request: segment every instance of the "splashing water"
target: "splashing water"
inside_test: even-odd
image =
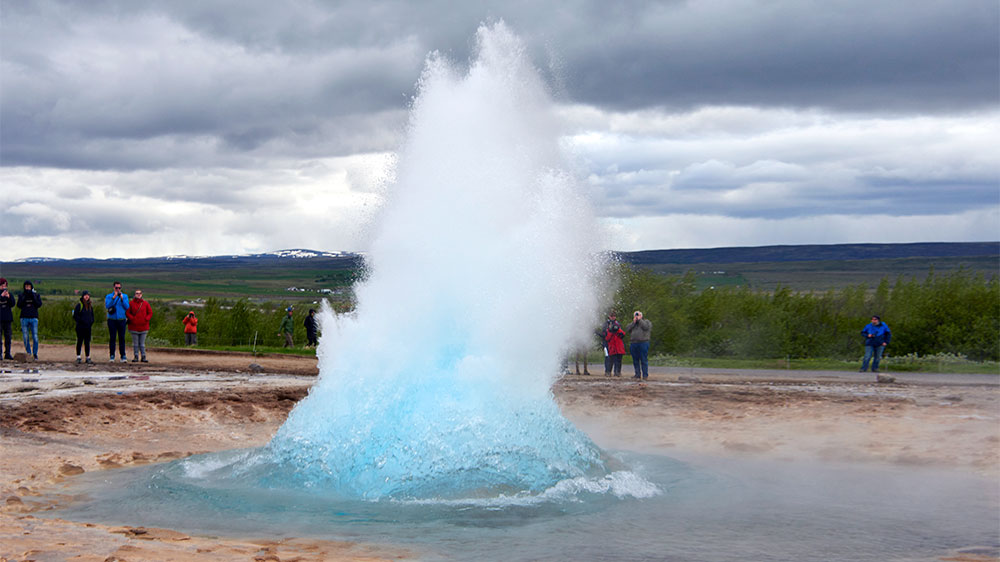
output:
[[[319,349],[321,378],[308,397],[297,406],[270,444],[235,466],[238,476],[268,487],[303,487],[338,496],[370,499],[473,498],[541,492],[569,479],[601,479],[611,472],[601,451],[559,413],[550,389],[561,355],[595,317],[598,302],[595,221],[580,197],[562,159],[550,99],[521,42],[501,23],[478,30],[478,55],[464,75],[436,54],[429,57],[412,110],[407,142],[399,154],[396,173],[369,257],[370,275],[357,289],[357,314],[351,319],[335,318],[327,308],[322,316],[324,336]]]

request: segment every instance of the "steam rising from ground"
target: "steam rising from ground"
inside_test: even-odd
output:
[[[549,390],[564,352],[587,332],[598,308],[596,222],[578,193],[559,149],[551,101],[520,40],[501,23],[478,31],[478,54],[466,73],[434,54],[428,60],[412,110],[408,133],[368,259],[371,273],[357,288],[357,315],[336,319],[327,308],[322,315],[324,335],[319,348],[321,378],[308,397],[297,406],[270,445],[249,460],[244,473],[271,486],[302,486],[352,498],[464,498],[541,492],[571,478],[604,478],[609,472],[599,448],[561,416]]]

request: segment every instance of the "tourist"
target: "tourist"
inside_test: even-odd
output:
[[[880,361],[883,355],[885,348],[891,340],[891,332],[888,326],[882,322],[879,316],[873,315],[870,322],[861,331],[862,336],[865,337],[865,351],[862,366],[859,372],[866,372],[868,369],[869,361],[872,361],[872,372],[877,373]]]
[[[38,310],[42,305],[42,301],[39,294],[34,290],[31,281],[25,281],[23,285],[23,292],[19,295],[16,306],[20,309],[20,319],[24,345],[27,354],[31,360],[37,361],[38,343]]]
[[[134,299],[131,301],[126,313],[128,328],[131,336],[133,348],[133,362],[147,362],[145,343],[150,326],[150,321],[152,317],[152,312],[149,303],[143,299],[143,292],[137,289],[134,294]]]
[[[633,320],[624,330],[629,334],[630,344],[630,353],[632,357],[635,374],[633,378],[643,380],[648,379],[648,355],[652,324],[651,321],[644,319],[641,311],[635,311]]]
[[[11,345],[12,341],[13,309],[17,303],[8,289],[8,281],[4,278],[0,278],[0,332],[2,332],[2,338],[0,338],[0,349],[3,353],[2,358],[8,360],[13,360]]]
[[[75,307],[72,313],[73,320],[75,321],[77,338],[76,345],[76,363],[81,364],[81,347],[83,347],[85,352],[85,358],[87,365],[92,363],[90,355],[91,346],[92,328],[94,321],[94,315],[90,293],[85,290],[81,292],[80,301]]]
[[[607,359],[605,369],[605,376],[612,376],[621,377],[622,359],[625,352],[624,341],[625,334],[617,320],[615,312],[611,312],[606,323],[606,326],[604,338],[607,351]]]
[[[197,328],[198,320],[195,315],[194,311],[190,311],[183,319],[185,339],[185,344],[189,346],[197,345]]]
[[[305,319],[304,324],[306,331],[307,342],[306,347],[310,346],[314,347],[318,345],[317,337],[318,323],[315,316],[316,312],[315,309],[310,309],[306,318]]]
[[[113,284],[113,292],[105,296],[105,307],[107,311],[107,322],[109,333],[110,363],[115,361],[115,345],[117,339],[120,360],[123,364],[127,362],[125,348],[125,333],[127,322],[127,317],[126,313],[130,305],[128,297],[122,291],[122,284],[117,280]]]
[[[287,315],[283,318],[279,327],[279,336],[283,335],[285,340],[284,346],[289,348],[294,347],[293,340],[293,336],[294,326],[292,318],[293,312],[293,308],[289,306],[286,310]]]

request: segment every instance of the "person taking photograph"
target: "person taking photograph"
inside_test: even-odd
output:
[[[635,374],[633,378],[643,380],[648,379],[648,355],[652,324],[651,321],[644,319],[642,311],[635,311],[632,322],[626,326],[625,331],[629,334],[630,342],[630,353],[632,357]]]
[[[120,360],[123,364],[127,362],[125,347],[125,334],[127,322],[127,317],[126,313],[130,305],[127,295],[122,292],[122,284],[116,280],[113,284],[113,291],[105,296],[105,307],[107,311],[107,322],[109,334],[110,363],[115,361],[115,345],[117,340]]]
[[[197,345],[197,329],[198,320],[195,315],[194,311],[190,311],[184,318],[182,322],[184,326],[185,344],[189,346]]]

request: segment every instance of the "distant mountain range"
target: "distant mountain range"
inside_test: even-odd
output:
[[[160,257],[138,258],[74,258],[68,259],[44,257],[30,257],[13,260],[9,263],[40,263],[63,262],[133,262],[197,260],[226,261],[233,260],[242,262],[269,261],[280,259],[346,258],[358,258],[361,254],[349,252],[333,252],[302,249],[286,249],[272,252],[251,254],[208,256],[173,255]]]
[[[1000,259],[1000,242],[963,242],[959,243],[846,244],[820,245],[786,245],[751,247],[732,247],[701,249],[654,250],[617,253],[621,260],[636,265],[783,262],[800,261],[829,261],[912,258],[975,257],[992,257]]]
[[[984,257],[1000,259],[1000,242],[936,243],[797,245],[656,250],[615,253],[622,261],[637,265],[781,262],[806,261],[828,261],[909,258]],[[288,249],[265,253],[215,256],[188,256],[180,255],[134,259],[114,258],[103,259],[91,258],[63,259],[42,257],[22,258],[9,263],[62,266],[73,265],[99,266],[104,264],[120,266],[172,266],[204,268],[279,265],[279,264],[303,266],[309,263],[337,268],[354,267],[362,263],[364,257],[361,253],[320,251],[305,249]]]

